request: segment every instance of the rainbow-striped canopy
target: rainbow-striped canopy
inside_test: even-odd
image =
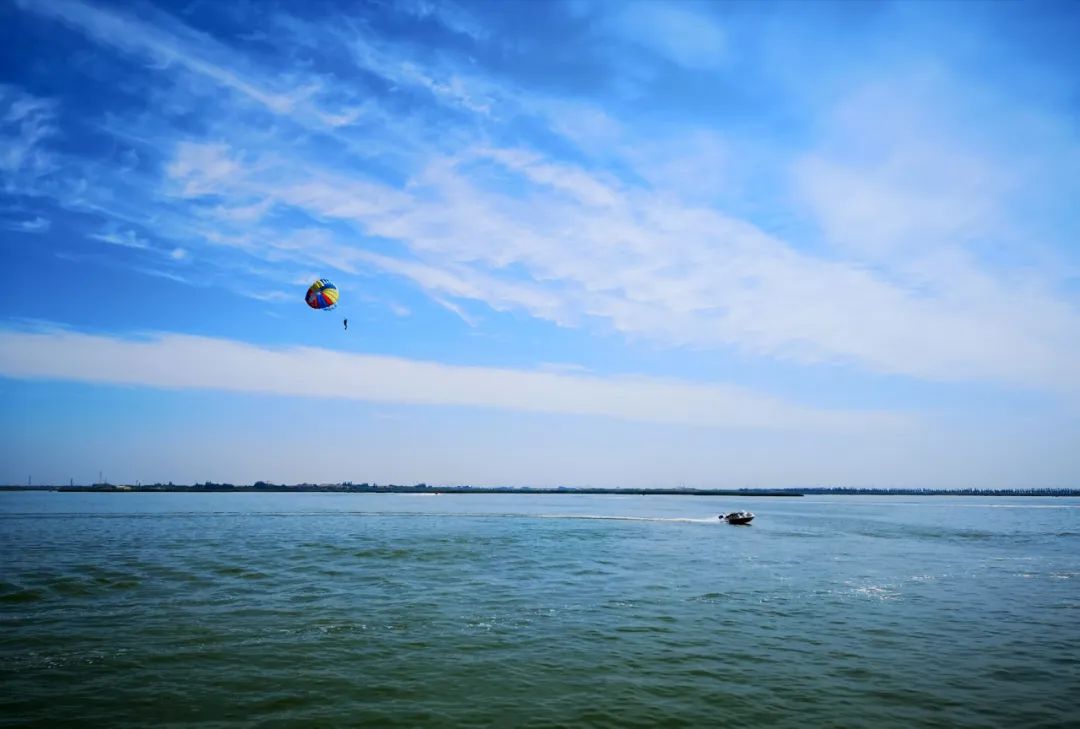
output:
[[[327,279],[319,279],[310,286],[306,295],[306,302],[312,309],[330,310],[335,308],[339,299],[339,292],[335,285]]]

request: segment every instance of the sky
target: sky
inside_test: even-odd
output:
[[[0,483],[267,481],[631,487],[1080,487],[1080,45],[1080,4],[1066,2],[978,3],[433,2],[112,2],[0,0]],[[328,277],[342,293],[338,310],[314,312],[303,301],[308,285]]]

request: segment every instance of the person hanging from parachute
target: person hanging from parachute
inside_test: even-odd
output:
[[[348,319],[346,318],[343,319],[344,330],[347,331],[348,329]]]

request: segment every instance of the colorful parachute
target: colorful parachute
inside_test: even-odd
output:
[[[335,285],[327,279],[319,279],[312,284],[309,288],[306,295],[306,302],[312,309],[329,310],[334,309],[337,305],[339,298],[339,292]]]

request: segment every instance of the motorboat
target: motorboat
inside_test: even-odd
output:
[[[730,524],[737,525],[747,525],[753,520],[754,514],[747,511],[737,511],[726,514],[720,514],[718,518]]]

